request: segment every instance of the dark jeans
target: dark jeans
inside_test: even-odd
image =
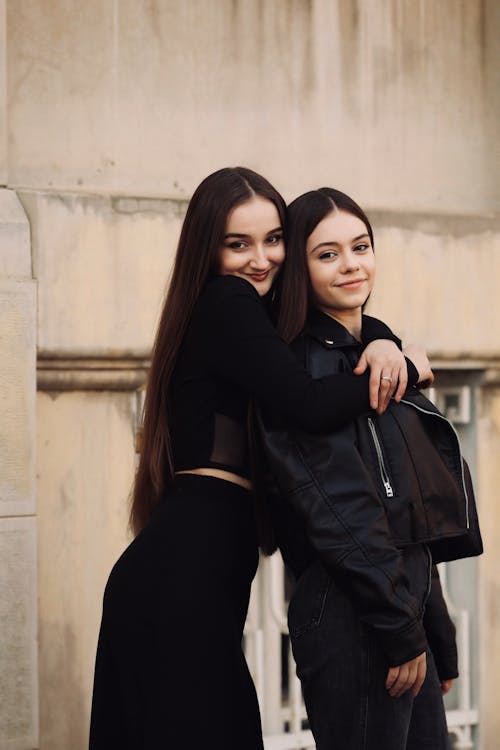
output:
[[[308,717],[318,750],[450,750],[445,715],[438,677],[432,655],[427,653],[427,676],[419,696],[414,701],[410,690],[399,698],[391,698],[385,688],[388,666],[373,631],[361,622],[348,598],[329,576],[319,562],[314,562],[298,581],[289,609],[289,625],[293,652],[302,686]],[[409,554],[409,579],[415,595],[424,604],[428,587],[428,558],[423,548],[417,548]]]

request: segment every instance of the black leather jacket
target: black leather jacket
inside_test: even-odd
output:
[[[348,591],[363,620],[377,630],[390,665],[402,664],[424,650],[426,641],[421,619],[421,603],[414,601],[407,584],[403,548],[427,542],[436,561],[480,553],[481,549],[467,551],[468,540],[461,546],[471,522],[472,487],[468,473],[464,468],[457,436],[452,426],[428,399],[415,389],[408,389],[402,404],[391,403],[386,413],[380,417],[373,412],[348,422],[344,427],[323,435],[312,435],[293,428],[275,414],[263,409],[258,414],[259,427],[270,470],[276,483],[282,511],[291,508],[306,529],[314,554]],[[311,315],[306,329],[292,347],[313,377],[352,370],[361,352],[361,346],[344,327],[325,314],[316,312]],[[303,558],[311,557],[310,549]]]

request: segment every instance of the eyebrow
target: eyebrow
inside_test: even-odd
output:
[[[339,243],[335,241],[328,241],[319,244],[310,251],[311,254],[320,248],[326,246],[339,246]],[[359,241],[361,239],[366,238],[370,239],[369,234],[366,232],[352,239],[351,243]]]
[[[251,236],[252,235],[247,234],[237,233],[229,233],[225,235],[224,236],[224,240],[228,239],[229,238],[247,238]],[[278,227],[273,229],[268,232],[267,232],[266,236],[276,233],[281,232],[283,232],[283,228],[280,226]]]

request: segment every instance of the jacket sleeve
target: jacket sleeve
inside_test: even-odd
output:
[[[440,680],[448,680],[458,677],[458,661],[456,639],[456,629],[449,615],[442,589],[437,567],[433,564],[432,568],[431,587],[425,610],[423,622],[428,642],[434,658]]]

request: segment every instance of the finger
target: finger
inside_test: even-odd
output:
[[[393,398],[398,386],[399,377],[400,371],[400,365],[395,365],[392,370],[390,376],[392,379],[392,383],[391,381],[389,391],[388,395],[390,401]]]
[[[417,670],[417,675],[412,687],[412,691],[414,698],[418,695],[423,684],[426,676],[426,660],[423,660],[418,663]]]
[[[379,402],[379,392],[380,384],[381,370],[380,366],[373,365],[370,372],[369,391],[370,403],[371,409],[377,409]]]
[[[393,367],[389,376],[391,380],[387,382],[389,387],[388,388],[386,396],[386,409],[389,404],[397,387],[399,374],[399,370],[398,366]]]
[[[363,374],[366,370],[368,366],[368,364],[366,356],[364,352],[363,352],[359,359],[357,364],[353,371],[354,373],[358,375]]]
[[[408,372],[406,363],[405,359],[404,362],[399,371],[398,376],[398,383],[397,388],[394,395],[396,402],[399,402],[403,396],[406,390],[408,382]]]
[[[385,410],[390,400],[389,394],[392,383],[388,378],[393,377],[381,372],[379,384],[378,403],[377,413],[382,414]]]
[[[390,697],[400,697],[406,690],[408,686],[408,679],[409,669],[408,665],[405,664],[400,667],[398,676],[392,687],[389,691]]]
[[[399,671],[399,667],[394,667],[396,668],[390,668],[388,672],[385,684],[386,689],[389,690],[395,682],[398,676]]]

